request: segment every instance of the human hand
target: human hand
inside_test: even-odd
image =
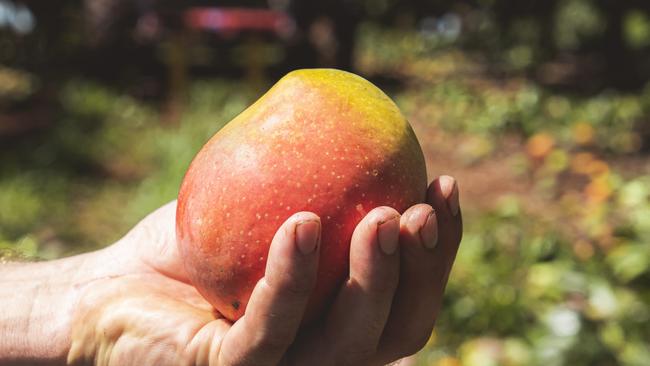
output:
[[[71,346],[67,356],[69,364],[91,363],[107,365],[176,365],[180,364],[225,365],[382,365],[417,352],[428,340],[440,310],[442,295],[463,233],[458,201],[458,189],[453,178],[443,176],[432,183],[428,189],[427,204],[417,204],[400,216],[393,208],[382,207],[372,210],[355,229],[351,245],[349,278],[342,286],[329,312],[320,323],[307,329],[299,329],[302,315],[316,278],[320,221],[314,213],[303,212],[295,214],[281,226],[271,244],[265,276],[255,287],[244,316],[233,324],[216,312],[190,284],[177,251],[174,229],[175,203],[168,204],[147,217],[119,242],[99,253],[93,264],[110,270],[78,287],[78,299],[71,326]],[[312,252],[304,254],[297,248],[315,246]]]

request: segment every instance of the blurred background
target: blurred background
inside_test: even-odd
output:
[[[146,213],[175,198],[182,177],[193,155],[212,134],[256,99],[285,72],[300,67],[335,67],[354,71],[377,84],[396,100],[415,128],[425,152],[431,177],[444,173],[458,177],[467,229],[446,295],[444,313],[427,347],[417,356],[418,365],[650,365],[650,43],[650,3],[645,0],[462,0],[342,0],[314,2],[283,0],[258,1],[90,0],[82,1],[0,0],[0,256],[3,260],[56,258],[105,246],[119,238]]]

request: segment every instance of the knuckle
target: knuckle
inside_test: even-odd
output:
[[[348,286],[361,293],[369,293],[374,295],[374,297],[379,297],[383,298],[388,297],[392,297],[397,287],[398,282],[397,275],[398,277],[397,271],[389,271],[382,273],[375,273],[373,278],[367,281],[360,281],[350,277],[348,281]]]
[[[282,291],[287,293],[291,295],[302,296],[309,296],[314,286],[316,277],[315,274],[301,273],[289,273],[287,272],[282,275],[280,280],[278,286]]]
[[[370,360],[372,360],[376,352],[374,348],[367,345],[357,345],[353,346],[347,347],[340,351],[337,360],[336,365],[347,366],[352,366],[363,365],[368,364]]]
[[[317,272],[312,270],[292,268],[293,269],[282,271],[273,271],[273,273],[265,277],[266,279],[266,285],[273,289],[291,297],[304,297],[310,295],[316,282]]]
[[[267,326],[261,326],[250,330],[251,334],[255,335],[252,339],[249,345],[256,354],[273,355],[279,353],[283,353],[290,344],[294,341],[296,334],[295,330],[291,327],[283,326],[275,326],[271,327]]]
[[[257,347],[266,352],[271,352],[280,350],[284,350],[293,340],[295,336],[293,332],[287,331],[283,331],[278,329],[271,332],[262,332],[261,336],[257,341]]]
[[[392,276],[387,276],[383,281],[378,281],[371,283],[370,290],[383,297],[392,297],[396,289],[397,285],[397,281],[393,280]]]

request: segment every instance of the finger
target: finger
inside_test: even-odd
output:
[[[444,260],[445,273],[448,276],[457,253],[462,236],[462,217],[459,200],[459,192],[458,185],[455,179],[451,176],[443,175],[432,182],[428,189],[427,196],[427,200],[436,211],[438,220],[440,252],[441,256]],[[446,283],[446,279],[442,289]]]
[[[437,279],[442,278],[443,266],[439,265],[436,248],[438,241],[438,231],[436,213],[429,204],[418,204],[408,209],[402,216],[400,223],[400,278],[392,306],[390,315],[381,338],[378,355],[379,361],[384,364],[415,353],[426,344],[435,323],[436,314],[434,310],[439,299],[439,295],[435,291]]]
[[[429,338],[440,310],[444,290],[452,263],[455,257],[462,234],[462,224],[458,200],[458,188],[454,178],[443,176],[431,183],[428,192],[428,200],[433,207],[423,204],[414,206],[407,210],[402,217],[400,235],[401,264],[400,281],[387,325],[381,341],[379,360],[386,363],[417,352],[425,345]]]
[[[350,273],[349,278],[342,288],[334,303],[326,325],[325,341],[330,349],[325,350],[329,358],[323,364],[335,364],[348,365],[365,364],[375,353],[382,332],[389,314],[392,301],[399,277],[399,251],[398,244],[400,214],[390,207],[380,207],[373,210],[359,223],[352,236],[350,254]]]
[[[222,343],[218,358],[217,365],[273,365],[277,364],[292,341],[301,322],[306,305],[316,280],[321,227],[320,219],[314,213],[302,212],[294,215],[285,222],[276,234],[271,244],[264,278],[259,281],[253,291],[243,317],[235,323]]]

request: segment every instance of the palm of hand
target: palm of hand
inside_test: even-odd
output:
[[[208,304],[189,282],[177,252],[174,230],[175,203],[170,203],[147,217],[123,239],[100,253],[103,266],[112,268],[109,272],[82,285],[72,328],[69,363],[92,363],[106,365],[171,365],[186,364],[215,365],[334,364],[377,365],[387,363],[416,352],[428,339],[439,311],[442,293],[461,237],[462,226],[459,214],[454,215],[449,202],[457,199],[457,191],[452,178],[436,180],[429,189],[429,202],[436,211],[432,214],[429,205],[416,205],[403,214],[394,227],[386,229],[399,245],[397,256],[381,256],[376,248],[378,225],[398,214],[387,207],[371,212],[357,228],[351,252],[351,273],[327,318],[322,324],[296,336],[300,315],[311,289],[309,282],[294,279],[311,277],[306,265],[288,278],[265,279],[256,289],[249,305],[250,313],[234,324],[225,319]],[[433,230],[439,244],[433,249],[424,249],[424,241],[437,240],[422,231],[429,216],[434,218]],[[286,253],[288,246],[277,242],[292,241],[277,234],[269,258],[271,262],[274,247],[277,254]]]
[[[219,316],[214,310],[189,283],[176,250],[174,231],[175,203],[170,203],[153,213],[131,231],[128,235],[102,254],[114,258],[131,258],[114,266],[115,271],[83,285],[78,308],[72,327],[72,344],[68,357],[68,363],[81,363],[90,362],[103,365],[147,365],[208,364],[210,349],[217,347],[223,333],[231,324]]]

